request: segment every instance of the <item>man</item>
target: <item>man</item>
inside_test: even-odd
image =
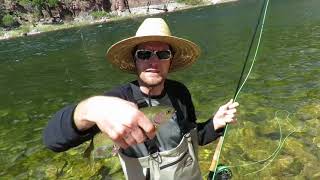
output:
[[[235,114],[238,103],[230,101],[219,108],[216,114],[204,123],[196,123],[196,117],[190,94],[186,87],[179,82],[167,79],[168,73],[185,68],[195,62],[200,53],[198,46],[188,40],[172,36],[168,26],[162,18],[148,18],[140,26],[135,36],[121,41],[109,48],[106,55],[108,60],[117,67],[126,72],[137,74],[137,80],[114,89],[101,96],[90,97],[76,105],[68,106],[57,112],[48,125],[44,132],[44,141],[47,146],[54,151],[63,151],[78,145],[91,138],[98,132],[106,133],[121,149],[118,154],[126,178],[134,180],[141,179],[202,179],[197,159],[197,146],[207,144],[221,136],[226,124],[236,122]],[[147,118],[138,108],[161,105],[174,107],[176,111],[169,121],[155,132],[155,128]]]

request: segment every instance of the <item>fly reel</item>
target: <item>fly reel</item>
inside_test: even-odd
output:
[[[209,172],[208,179],[206,180],[230,180],[232,177],[232,172],[228,166],[222,165],[218,165],[216,169],[216,173],[215,173],[212,171]]]
[[[232,173],[230,169],[231,168],[229,168],[226,166],[222,165],[218,165],[218,167],[217,167],[215,175],[214,180],[230,180],[232,177]]]

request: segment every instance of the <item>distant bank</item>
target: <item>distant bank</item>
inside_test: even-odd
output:
[[[115,21],[134,17],[150,15],[151,14],[158,14],[171,12],[203,6],[214,5],[221,3],[225,3],[233,1],[239,1],[237,0],[209,0],[197,5],[189,5],[184,3],[170,2],[153,5],[137,7],[130,8],[129,10],[123,11],[114,11],[108,14],[108,16],[103,16],[103,14],[98,17],[95,17],[91,15],[85,14],[77,16],[75,19],[69,22],[58,23],[37,22],[37,24],[28,24],[18,28],[7,31],[3,30],[0,30],[0,40],[8,39],[25,36],[33,36],[41,33],[46,32],[70,28],[75,27],[83,26],[91,24],[97,24],[106,23],[111,21]]]

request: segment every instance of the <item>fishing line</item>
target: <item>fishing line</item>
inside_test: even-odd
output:
[[[69,38],[72,43],[77,43],[78,46],[79,44],[79,51],[76,52],[76,55],[81,55],[81,59],[89,61],[93,59],[94,58],[101,58],[90,54],[91,50],[87,47],[90,47],[90,39],[89,32],[87,32],[83,29],[91,25],[80,25],[82,26],[78,26],[74,27],[79,29],[75,31],[74,31],[70,37]],[[76,85],[80,88],[84,86],[84,84],[78,81],[75,81],[74,78],[72,78],[73,73],[72,72],[68,67],[66,64],[65,67],[66,65],[65,74],[67,77],[67,81],[70,82],[71,85]],[[74,56],[73,52],[72,55],[73,56]]]
[[[262,160],[257,161],[240,165],[230,166],[225,166],[231,168],[235,167],[239,167],[250,166],[256,164],[264,163],[269,160],[271,160],[266,164],[260,169],[256,171],[245,174],[246,175],[252,174],[261,171],[267,167],[275,158],[276,157],[277,157],[285,143],[288,137],[292,135],[294,132],[298,132],[298,129],[296,128],[290,123],[289,119],[290,114],[288,111],[284,110],[279,110],[275,112],[275,118],[278,124],[280,137],[278,145],[275,151],[268,157]],[[277,114],[281,111],[287,113],[286,119],[289,124],[295,129],[289,133],[283,140],[283,137],[282,128]]]
[[[282,143],[282,129],[279,121],[277,117],[276,116],[276,120],[278,124],[280,137],[279,138],[279,142],[277,147],[275,151],[268,157],[262,160],[256,161],[252,163],[248,163],[240,165],[230,166],[227,167],[240,167],[253,165],[259,163],[263,163],[267,161],[271,158],[274,157],[277,151],[281,149],[280,148]]]
[[[291,132],[290,132],[281,143],[277,150],[273,153],[275,153],[272,159],[269,159],[271,160],[267,163],[260,169],[256,171],[245,174],[246,177],[247,175],[259,172],[263,170],[269,165],[273,162],[273,161],[278,155],[284,144],[289,136],[295,132],[296,132],[295,130]]]
[[[66,77],[66,82],[70,83],[70,85],[77,85],[80,87],[78,88],[82,87],[82,84],[79,82],[74,80],[74,78],[72,78],[72,71],[69,70],[68,66],[65,61],[65,58],[63,58],[62,61],[65,67],[65,71],[64,73]],[[83,29],[82,25],[78,30],[73,33],[74,34],[69,37],[68,37],[72,42],[73,44],[73,39],[75,38],[80,40],[81,38],[81,47],[83,51],[85,51],[85,47],[86,48],[83,42],[84,42],[84,37],[82,33],[82,27]],[[80,32],[80,39],[77,37]],[[87,57],[88,59],[89,57],[85,54]]]
[[[256,25],[254,33],[251,40],[250,44],[245,60],[241,73],[237,86],[233,100],[234,103],[247,80],[253,68],[259,48],[261,40],[262,34],[264,28],[264,24],[267,11],[269,2],[269,0],[264,0],[264,1],[261,8],[260,13],[257,24]],[[260,24],[261,24],[261,26],[258,40],[253,59],[251,65],[247,74],[243,82],[242,81],[244,75],[244,72],[246,68],[253,44]],[[217,168],[219,163],[219,160],[222,148],[223,148],[224,140],[224,136],[225,138],[228,128],[228,123],[225,128],[225,129],[224,133],[222,137],[220,137],[219,141],[222,141],[222,145],[219,149],[218,155],[217,158],[217,162],[215,166],[214,171],[213,178],[215,177]],[[262,23],[261,21],[262,18]]]
[[[296,127],[292,125],[289,120],[290,119],[289,117],[290,113],[288,111],[284,110],[282,110],[289,114],[286,117],[287,122],[295,129],[289,133],[283,140],[281,143],[282,133],[280,128],[280,137],[281,135],[280,142],[281,142],[278,147],[273,154],[274,154],[271,160],[260,169],[256,171],[245,174],[246,177],[247,175],[259,172],[263,170],[269,165],[273,162],[273,160],[277,157],[280,152],[280,151],[284,145],[284,144],[289,136],[290,136],[294,133],[297,132],[301,132],[303,128],[301,129],[300,127],[299,129],[295,128]],[[275,112],[277,113],[280,111]],[[281,128],[280,124],[279,125]],[[259,163],[258,161],[257,163]]]
[[[254,56],[250,67],[246,77],[240,87],[239,86],[241,81],[243,77],[244,72],[249,58],[253,44],[256,34],[257,30],[259,26],[262,14],[263,8],[262,6],[261,12],[254,32],[253,37],[251,40],[249,49],[247,53],[245,62],[241,73],[240,78],[237,85],[236,92],[234,96],[234,101],[236,100],[238,95],[242,89],[252,71],[254,63],[255,63],[257,55],[259,49],[262,36],[266,14],[269,2],[269,0],[268,0],[262,5],[266,4],[265,6],[265,10],[263,16],[261,27],[257,44]]]

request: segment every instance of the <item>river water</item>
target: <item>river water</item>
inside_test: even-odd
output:
[[[93,95],[100,94],[113,87],[136,78],[121,72],[106,62],[104,55],[110,45],[133,34],[144,18],[136,18],[121,21],[41,34],[33,37],[26,37],[10,40],[0,41],[0,123],[0,177],[7,179],[68,179],[112,177],[120,180],[123,176],[116,157],[97,162],[92,162],[83,158],[82,153],[87,146],[83,145],[63,153],[52,153],[42,145],[42,131],[53,113],[62,107]],[[271,0],[269,6],[259,51],[252,72],[237,99],[240,104],[238,120],[238,124],[228,128],[219,163],[223,164],[230,168],[233,174],[233,179],[320,179],[320,169],[319,165],[320,155],[320,82],[320,10],[320,1],[316,0]],[[199,121],[206,120],[219,106],[233,96],[258,16],[262,1],[254,0],[244,0],[244,1],[199,8],[156,16],[165,18],[170,26],[173,34],[189,39],[199,44],[203,54],[191,68],[171,74],[170,78],[183,82],[191,92]],[[200,148],[200,163],[203,175],[207,175],[215,145],[213,143]]]

